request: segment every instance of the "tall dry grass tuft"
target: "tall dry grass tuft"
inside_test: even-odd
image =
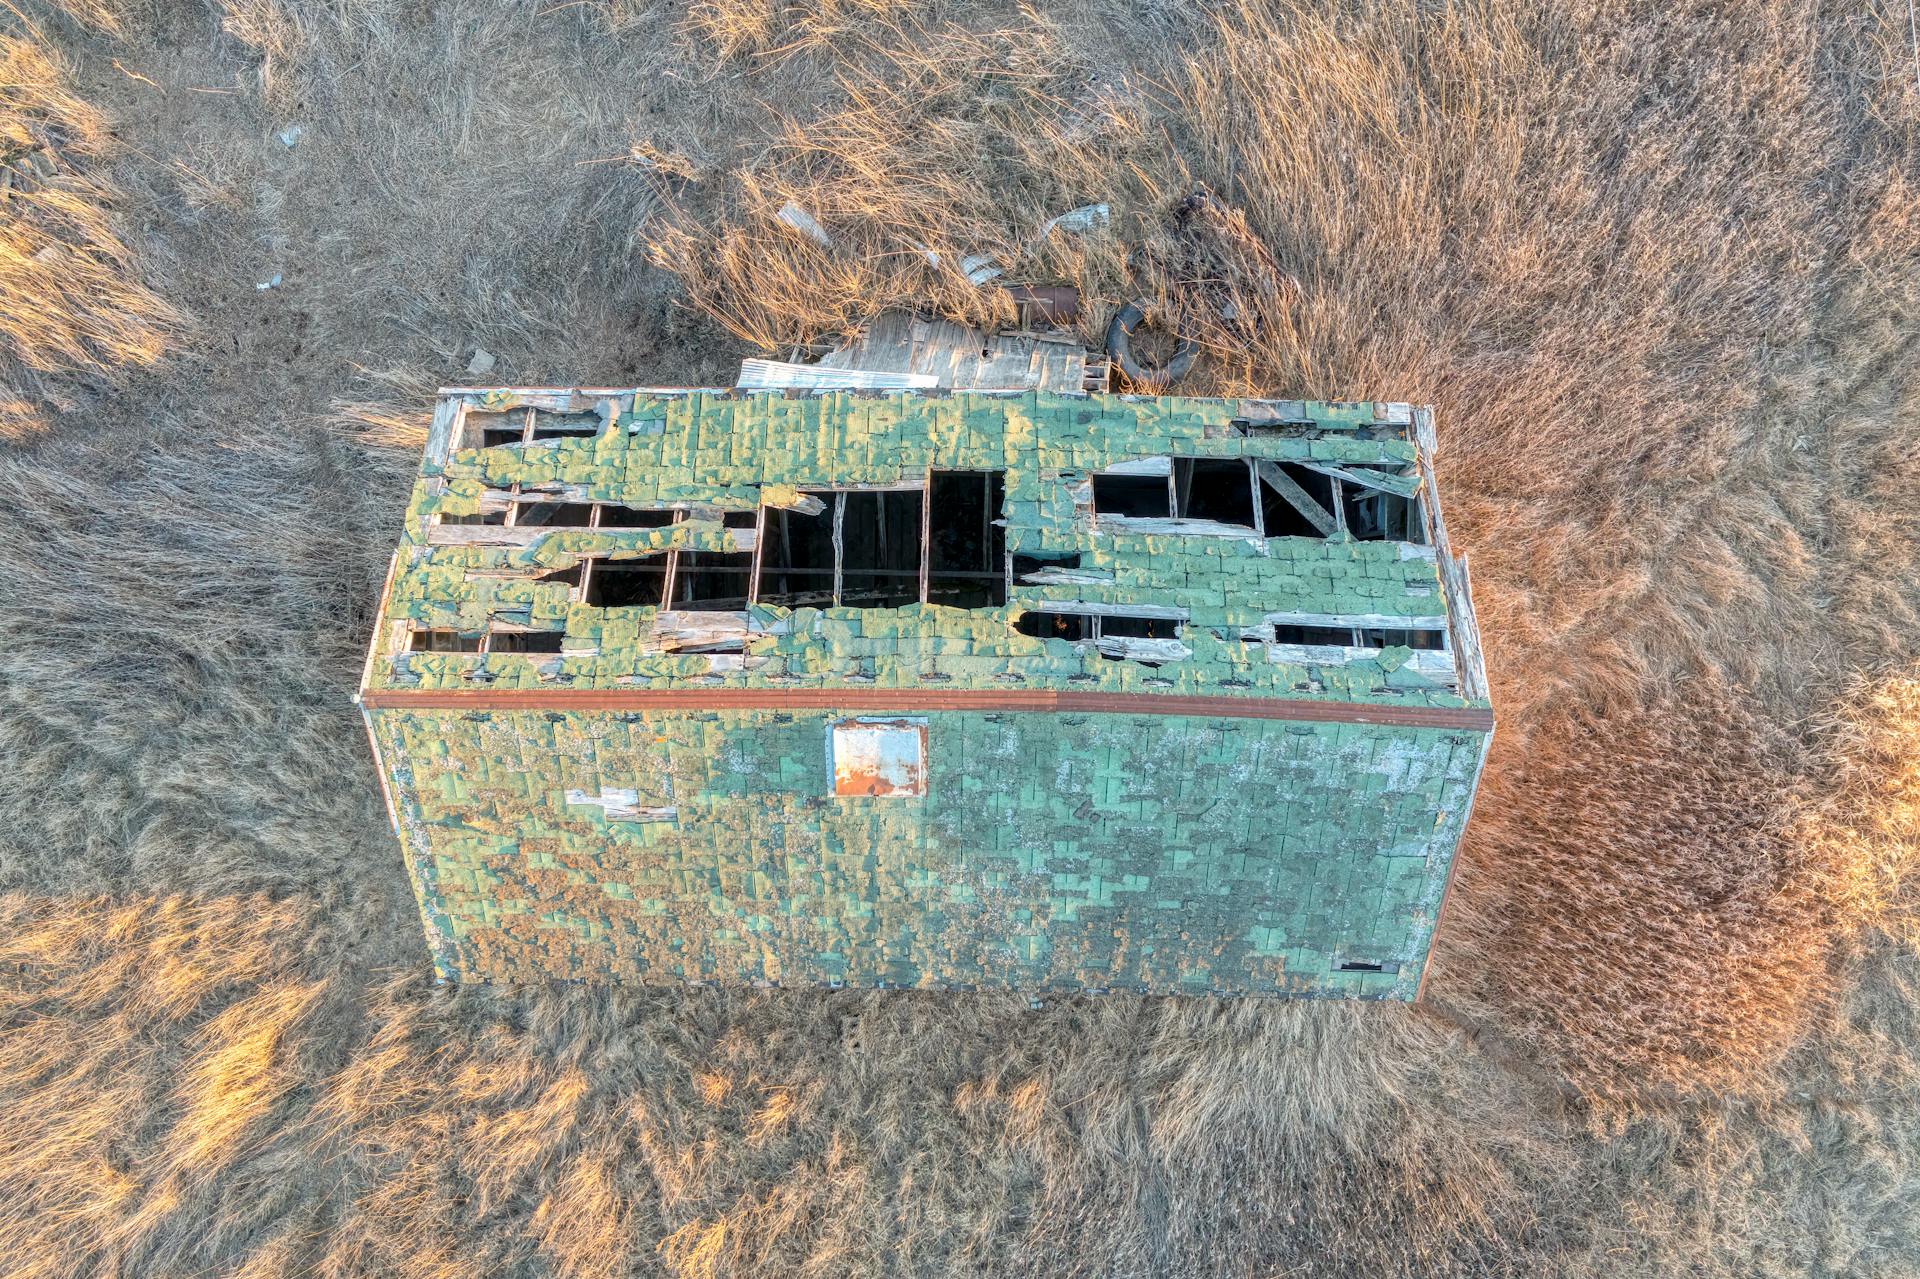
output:
[[[0,903],[0,1103],[9,1117],[0,1141],[0,1237],[7,1241],[9,1273],[30,1276],[72,1275],[177,1263],[181,1250],[215,1252],[275,1212],[283,1196],[268,1187],[287,1167],[284,1123],[300,1106],[289,1094],[303,1071],[292,1045],[313,1049],[326,981],[302,980],[299,939],[310,921],[299,905],[256,897],[204,900],[74,901],[9,893]],[[181,1223],[198,1220],[193,1234],[180,1233]],[[225,1201],[251,1195],[248,1207]]]
[[[1502,747],[1457,875],[1454,945],[1470,949],[1446,957],[1490,990],[1506,1033],[1533,1045],[1578,1087],[1595,1096],[1738,1086],[1772,1064],[1802,1030],[1823,987],[1844,868],[1829,851],[1796,840],[1792,816],[1806,798],[1796,746],[1727,687],[1702,679],[1636,712],[1565,721]]]
[[[1851,929],[1885,931],[1909,946],[1920,940],[1920,899],[1914,891],[1920,866],[1920,720],[1920,668],[1882,670],[1857,677],[1829,715],[1827,745],[1829,764],[1818,796],[1802,812],[1797,837],[1841,871],[1836,900],[1841,920]]]
[[[1911,945],[1920,913],[1912,888],[1920,857],[1920,769],[1911,750],[1920,725],[1920,678],[1894,670],[1856,677],[1826,720],[1823,761],[1812,761],[1783,731],[1766,723],[1736,691],[1704,679],[1635,713],[1567,723],[1511,747],[1488,784],[1486,815],[1475,823],[1457,885],[1462,905],[1444,968],[1469,971],[1492,997],[1505,1033],[1531,1041],[1583,1091],[1612,1103],[1657,1092],[1734,1088],[1759,1084],[1841,988],[1831,968],[1837,956],[1866,933],[1888,933]]]
[[[110,151],[110,139],[102,116],[68,90],[59,57],[39,42],[16,36],[0,36],[0,435],[18,435],[39,424],[38,402],[52,393],[48,375],[95,374],[157,362],[166,351],[168,338],[184,322],[181,313],[141,281],[133,253],[113,225],[114,190],[87,169]]]
[[[887,21],[904,8],[893,0],[824,0],[820,3],[798,4],[782,0],[699,0],[686,10],[684,28],[724,60],[757,57],[781,58],[842,40],[869,39],[869,23]]]

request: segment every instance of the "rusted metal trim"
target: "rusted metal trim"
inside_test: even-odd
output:
[[[1044,690],[957,690],[845,688],[807,689],[725,688],[624,689],[475,689],[471,690],[385,689],[364,691],[361,704],[372,708],[473,710],[638,711],[715,710],[826,710],[863,712],[987,711],[1113,713],[1350,723],[1490,732],[1495,724],[1490,709],[1384,705],[1297,699],[1104,693]]]

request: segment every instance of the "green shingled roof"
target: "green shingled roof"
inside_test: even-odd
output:
[[[1015,674],[1027,686],[1463,706],[1476,699],[1423,674],[1403,651],[1328,666],[1261,642],[1256,632],[1275,613],[1375,618],[1381,626],[1446,617],[1440,559],[1433,544],[1302,537],[1191,536],[1090,518],[1088,477],[1111,466],[1157,457],[1252,458],[1397,468],[1419,483],[1411,417],[1405,407],[1043,394],[828,393],[816,395],[690,391],[555,396],[508,392],[451,397],[439,418],[411,504],[386,609],[388,623],[479,634],[495,623],[565,632],[560,654],[400,653],[371,667],[374,688],[534,687],[831,686],[845,679],[898,688],[932,679],[975,688]],[[723,526],[723,514],[791,500],[795,490],[924,482],[929,470],[1005,470],[1005,545],[1015,555],[1078,555],[1077,582],[1013,585],[1004,608],[968,611],[931,604],[892,609],[756,607],[744,663],[718,662],[653,643],[654,609],[594,609],[552,575],[594,555],[629,561],[679,551],[735,551],[752,532]],[[516,485],[579,501],[686,510],[669,528],[547,530],[506,545],[436,544],[437,517],[468,515]],[[1093,606],[1147,605],[1180,611],[1189,659],[1154,667],[1103,659],[1086,645],[1021,635],[1013,621],[1029,608],[1066,603]],[[592,434],[478,449],[479,422],[531,402],[586,419]]]

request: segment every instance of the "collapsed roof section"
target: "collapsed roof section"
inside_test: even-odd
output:
[[[459,388],[442,392],[364,681],[366,689],[991,688],[1303,699],[1443,708],[1485,707],[1487,694],[1464,563],[1450,554],[1432,479],[1432,414],[1404,405],[1048,393]]]

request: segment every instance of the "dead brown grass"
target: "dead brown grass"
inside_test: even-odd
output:
[[[1090,69],[1065,49],[1059,28],[1033,10],[1019,10],[1013,23],[983,30],[933,17],[914,7],[894,7],[866,17],[855,40],[810,39],[787,54],[826,56],[834,92],[810,116],[776,113],[765,124],[765,150],[722,175],[726,216],[716,224],[707,200],[689,202],[651,233],[649,253],[688,282],[691,301],[738,337],[765,350],[802,344],[852,328],[872,313],[876,296],[927,307],[974,324],[1009,323],[1014,309],[999,291],[971,285],[962,264],[978,254],[1006,267],[1043,259],[1053,271],[1084,279],[1116,265],[1122,251],[1108,235],[1082,240],[1062,232],[1038,241],[1035,231],[1050,215],[1105,198],[1124,177],[1128,149],[1139,145],[1142,120],[1121,95],[1086,97]],[[818,221],[835,240],[829,248],[779,219],[790,202]]]
[[[116,192],[85,169],[109,148],[106,125],[99,113],[70,92],[57,55],[36,40],[0,34],[0,219],[0,434],[17,434],[39,423],[37,404],[55,392],[46,374],[100,373],[158,362],[182,319],[181,312],[146,286],[112,218]]]
[[[1059,5],[491,4],[432,10],[385,1],[235,0],[123,14],[119,38],[60,24],[60,87],[121,133],[87,171],[118,199],[116,279],[146,270],[202,330],[187,358],[74,401],[36,382],[9,394],[53,429],[0,452],[0,889],[0,1270],[27,1275],[1030,1275],[1905,1275],[1920,1255],[1920,957],[1913,948],[1915,661],[1920,618],[1918,93],[1901,15],[1864,6],[1352,5]],[[476,345],[520,381],[708,382],[747,344],[782,347],[844,330],[878,297],[990,320],[1003,306],[956,271],[976,251],[1023,277],[1077,281],[1102,310],[1144,292],[1208,345],[1194,388],[1433,400],[1449,523],[1472,559],[1502,728],[1423,1009],[891,996],[853,992],[435,991],[424,980],[413,910],[347,697],[410,470],[422,387],[459,380]],[[1098,199],[1114,211],[1106,234],[1034,236],[1043,218]],[[827,227],[830,251],[774,219],[790,199]]]

